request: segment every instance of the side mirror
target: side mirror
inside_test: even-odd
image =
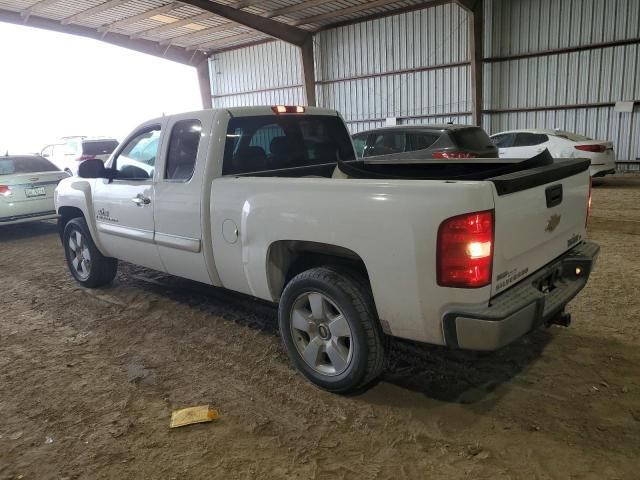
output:
[[[91,159],[83,161],[79,166],[78,171],[78,176],[82,178],[107,178],[107,174],[106,169],[103,162],[99,159]]]

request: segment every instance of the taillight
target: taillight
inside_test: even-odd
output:
[[[489,210],[452,217],[442,222],[438,230],[437,245],[437,284],[446,287],[469,288],[476,288],[485,286],[491,283],[494,236],[494,210]]]
[[[591,213],[592,201],[592,179],[590,176],[589,181],[589,190],[587,206],[587,211],[585,223],[585,227],[586,229],[588,225],[588,221]]]
[[[591,145],[576,145],[574,148],[578,150],[589,152],[598,153],[604,152],[608,149],[606,145],[598,144],[593,144]]]
[[[442,151],[440,152],[433,152],[431,157],[438,159],[457,159],[476,158],[476,154],[469,152],[452,152]]]
[[[9,186],[5,185],[0,185],[0,196],[6,197],[11,195],[12,194],[11,189]]]
[[[91,159],[93,159],[96,157],[93,155],[81,155],[80,157],[76,158],[76,161],[83,161]]]
[[[303,113],[305,112],[305,108],[301,106],[291,106],[277,105],[272,107],[272,110],[276,113]]]

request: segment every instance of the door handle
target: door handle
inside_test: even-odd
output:
[[[151,203],[151,199],[147,197],[145,197],[141,194],[138,195],[130,200],[138,206],[145,206],[150,204]]]

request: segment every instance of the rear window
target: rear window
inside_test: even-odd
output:
[[[0,175],[22,174],[29,173],[51,172],[60,171],[57,167],[47,160],[41,157],[28,157],[0,157]]]
[[[458,148],[466,149],[479,150],[485,149],[493,146],[493,144],[487,133],[482,128],[464,128],[450,131],[450,135]]]
[[[223,175],[244,174],[274,170],[300,168],[337,163],[338,159],[345,161],[354,159],[354,150],[346,128],[337,116],[271,116],[237,117],[231,119],[228,126],[223,165]]]
[[[83,155],[108,155],[112,153],[116,148],[118,146],[118,142],[115,140],[103,140],[99,141],[83,141]]]

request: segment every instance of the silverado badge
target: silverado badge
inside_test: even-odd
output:
[[[561,218],[561,216],[557,214],[554,214],[549,218],[545,231],[550,232],[554,231],[560,222]]]

